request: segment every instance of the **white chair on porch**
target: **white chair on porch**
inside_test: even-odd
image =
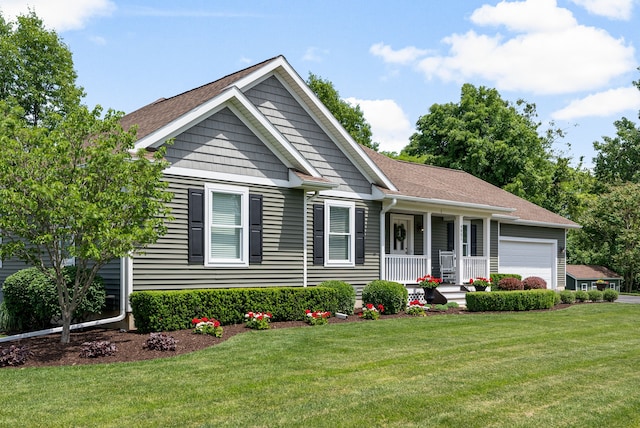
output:
[[[439,250],[439,256],[440,270],[443,282],[447,282],[448,283],[456,281],[456,266],[455,253],[452,251],[445,251]]]

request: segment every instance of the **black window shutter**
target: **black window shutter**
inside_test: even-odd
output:
[[[188,263],[199,264],[204,263],[204,189],[188,189]]]
[[[314,204],[313,207],[313,265],[324,265],[324,204]]]
[[[453,251],[454,249],[454,242],[455,238],[454,231],[454,223],[449,222],[451,223],[447,223],[447,251]]]
[[[471,246],[471,256],[477,256],[477,225],[475,224],[471,224],[471,235],[470,239],[471,243],[470,248]]]
[[[262,216],[263,206],[262,208],[263,195],[259,194],[249,194],[249,263],[261,263],[263,255],[263,229]]]
[[[356,208],[355,211],[355,264],[359,265],[363,265],[365,262],[365,208]]]

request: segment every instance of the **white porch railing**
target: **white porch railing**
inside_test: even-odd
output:
[[[429,264],[426,256],[418,255],[399,255],[387,254],[385,257],[385,279],[387,280],[399,282],[404,284],[415,283],[417,278],[431,273],[428,269]],[[486,277],[487,273],[487,258],[474,256],[475,257],[463,257],[462,270],[460,283],[469,281],[470,278]],[[437,275],[437,271],[433,274]]]
[[[484,257],[472,256],[470,257],[463,257],[463,265],[462,282],[467,282],[470,278],[487,277],[487,259]]]
[[[391,255],[387,254],[385,258],[385,280],[394,281],[405,284],[408,283],[415,283],[417,278],[431,273],[428,270],[428,260],[426,256],[418,255]]]

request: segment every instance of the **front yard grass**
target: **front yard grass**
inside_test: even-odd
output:
[[[565,427],[640,426],[640,329],[640,305],[600,303],[576,305],[564,310],[497,314],[450,315],[382,320],[304,328],[246,332],[212,348],[192,354],[158,360],[124,364],[0,370],[0,426],[98,426],[103,427],[142,426],[175,427],[240,426],[272,426],[354,427],[365,426]]]

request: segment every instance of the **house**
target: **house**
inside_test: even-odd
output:
[[[566,289],[573,290],[580,290],[587,291],[593,289],[597,289],[599,284],[604,283],[601,287],[614,289],[620,291],[620,287],[623,279],[620,275],[606,267],[598,265],[567,265],[566,272]]]
[[[461,171],[396,161],[361,146],[354,141],[281,55],[168,99],[162,98],[123,117],[123,127],[138,126],[137,147],[153,151],[173,138],[165,155],[170,164],[164,175],[174,196],[171,206],[175,220],[167,223],[168,233],[141,255],[111,262],[102,273],[112,295],[141,290],[230,287],[311,286],[330,279],[345,280],[359,290],[373,279],[388,279],[410,285],[427,272],[440,277],[439,251],[451,251],[455,258],[454,284],[495,272],[542,276],[553,289],[565,287],[565,250],[567,229],[579,227],[574,223]],[[3,268],[1,280],[11,271]]]

